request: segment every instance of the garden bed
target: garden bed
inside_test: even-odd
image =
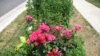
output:
[[[19,39],[18,39],[21,35],[25,35],[23,33],[25,33],[25,25],[27,25],[27,24],[25,24],[25,22],[21,22],[22,23],[20,28],[17,27],[18,29],[14,31],[18,31],[12,34],[12,31],[9,33],[9,35],[11,34],[11,36],[9,36],[11,38],[7,41],[7,40],[3,40],[6,41],[5,45],[2,47],[1,48],[3,48],[3,50],[5,50],[5,48],[7,49],[8,48],[9,48],[8,51],[12,50],[13,52],[14,48],[13,47],[16,46],[16,44],[18,44],[19,43]],[[19,23],[18,22],[20,21],[18,20],[20,18],[20,15],[17,20],[14,21],[10,26],[7,27],[6,29],[4,30],[4,33],[2,32],[2,38],[4,36],[6,37],[8,34],[6,34],[6,36],[4,35],[3,34],[6,33],[6,31],[8,32],[9,29],[11,29],[11,28],[8,28],[12,26],[13,27],[15,24],[18,24],[19,25]],[[82,44],[83,42],[81,42],[81,39],[79,38],[78,39],[76,38],[76,39],[74,39],[78,45],[78,43],[81,43]],[[79,52],[81,51],[80,49],[83,48],[82,46],[84,45],[81,45],[80,49],[79,49],[80,50]],[[24,14],[23,12],[21,16],[23,15],[23,16],[26,15],[26,13]],[[69,55],[73,54],[72,55],[75,55],[75,53],[70,53]],[[9,55],[7,54],[7,51],[4,51],[6,54]],[[22,21],[24,20],[22,19]],[[13,36],[12,38],[11,36]],[[6,44],[8,44],[7,46]],[[82,51],[84,53],[84,51]],[[24,17],[21,17],[24,18]],[[75,49],[78,50],[78,49]],[[13,28],[13,29],[15,29]],[[80,41],[78,42],[78,41]],[[79,45],[80,46],[80,44]],[[15,22],[15,23],[14,23]],[[16,23],[17,22],[17,23]],[[23,23],[24,23],[24,24]],[[13,25],[14,24],[14,25]],[[14,38],[13,38],[14,37]],[[16,38],[17,37],[17,38]],[[76,52],[77,53],[77,52]],[[6,55],[5,55],[6,56]],[[84,55],[83,56],[84,56]]]
[[[73,12],[73,8],[72,1],[70,0],[64,0],[62,1],[60,0],[57,2],[53,0],[48,1],[44,0],[45,1],[37,0],[38,1],[32,0],[33,1],[28,0],[27,8],[28,6],[27,13],[28,15],[24,18],[26,22],[27,23],[22,23],[23,26],[21,27],[20,25],[19,32],[17,29],[15,30],[16,32],[13,31],[13,32],[15,35],[16,38],[17,36],[20,40],[20,43],[13,49],[4,49],[4,51],[2,51],[1,56],[3,55],[6,56],[74,56],[72,55],[79,56],[85,56],[85,53],[84,44],[81,38],[79,38],[81,37],[76,35],[76,34],[81,28],[81,26],[80,25],[76,25],[72,27],[72,26],[69,25],[70,18],[72,17]],[[16,41],[12,38],[10,39],[10,40],[6,42],[7,43],[11,42],[9,41],[12,40]],[[15,33],[18,31],[19,33],[20,34]],[[5,44],[4,47],[7,45],[7,46],[9,45]],[[67,4],[65,3],[68,2]],[[13,37],[14,35],[11,36]],[[34,9],[33,7],[34,5]],[[10,45],[9,47],[11,47]]]
[[[87,54],[87,56],[99,56],[100,55],[100,48],[99,48],[100,46],[99,46],[100,43],[99,42],[100,41],[100,35],[97,34],[97,32],[90,26],[90,24],[81,16],[80,13],[75,10],[75,13],[72,19],[71,18],[70,25],[72,25],[73,26],[74,24],[79,24],[82,25],[82,28],[81,31],[77,35],[82,37],[83,40],[85,45],[86,54]],[[11,36],[12,33],[9,33],[10,36],[8,36],[8,34],[4,34],[7,33],[9,31],[9,29],[12,29],[12,27],[11,26],[9,26],[1,33],[0,34],[2,34],[2,35],[0,35],[0,37],[4,37],[5,36],[5,39],[0,39],[0,44],[2,43],[3,45],[0,45],[1,47],[0,48],[2,48],[4,50],[6,48],[6,49],[8,48],[12,50],[14,49],[13,46],[16,46],[19,43],[19,39],[16,38],[15,34],[18,34],[19,36],[20,32],[17,33],[15,33],[14,35],[12,35],[13,37],[10,37],[14,39],[9,42],[8,42],[5,40],[7,35],[8,36],[8,38]],[[21,18],[24,21],[23,19],[26,14],[25,12],[24,14],[22,13]],[[19,15],[17,19],[20,19],[20,16]],[[5,43],[2,42],[5,42],[6,41],[6,43],[7,45],[5,45]],[[24,26],[25,24],[22,25],[22,24],[19,25]],[[17,31],[21,31],[18,29]],[[5,48],[4,47],[3,45],[5,45]],[[16,20],[13,22],[14,23]],[[21,29],[22,31],[24,31]],[[19,21],[16,21],[19,22]],[[1,56],[1,53],[0,56]],[[23,16],[22,16],[23,15]],[[11,24],[12,25],[12,24]],[[10,27],[10,28],[9,28]],[[9,29],[8,28],[9,28]],[[14,38],[13,37],[14,37]],[[1,51],[0,52],[1,52]]]
[[[82,17],[75,9],[74,13],[75,12],[74,16],[72,16],[73,11],[72,1],[68,0],[63,0],[61,3],[61,0],[57,1],[57,2],[53,0],[44,1],[38,0],[37,1],[33,0],[31,1],[29,0],[27,5],[28,9],[27,8],[28,15],[24,18],[24,14],[25,16],[26,14],[27,13],[23,14],[23,19],[20,26],[16,27],[15,28],[17,29],[12,28],[15,30],[10,32],[8,36],[10,36],[10,39],[8,40],[3,40],[7,42],[6,43],[5,45],[2,45],[2,49],[3,49],[0,53],[1,56],[56,56],[54,55],[61,56],[86,56],[99,55],[99,52],[100,50],[95,50],[95,48],[99,48],[99,36],[94,30]],[[2,37],[1,40],[2,44],[3,42],[2,40],[4,35],[3,31],[0,36]],[[97,38],[91,37],[94,36],[94,33]],[[8,27],[6,31],[9,30],[9,27]],[[63,2],[68,2],[67,4]],[[82,27],[82,29],[80,32],[79,30],[81,29]],[[98,52],[96,53],[94,55],[94,52]],[[93,47],[89,47],[93,45]],[[85,54],[85,50],[86,48],[86,52]],[[18,23],[17,23],[18,25],[20,24]],[[17,24],[13,25],[14,26]],[[17,38],[12,38],[15,37]],[[85,42],[85,47],[84,45]],[[34,5],[34,9],[33,7]],[[10,35],[11,33],[11,37]],[[90,50],[91,48],[91,52]],[[33,1],[35,2],[32,2]],[[44,5],[46,6],[43,6]],[[72,20],[71,18],[72,17]],[[79,24],[81,25],[78,25]],[[79,34],[78,32],[79,31]],[[89,40],[91,41],[88,41]],[[97,42],[94,42],[95,41]],[[93,43],[90,43],[91,42]]]

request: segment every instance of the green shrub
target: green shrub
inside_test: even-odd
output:
[[[72,39],[71,38],[71,42],[74,42],[74,44],[76,47],[72,49],[72,48],[69,47],[67,50],[67,56],[86,56],[86,55],[84,47],[84,42],[83,41],[80,37],[76,36]]]
[[[44,21],[42,22],[46,21],[45,22],[50,24],[54,23],[55,24],[59,24],[57,23],[64,25],[66,27],[68,27],[69,23],[68,25],[69,21],[69,20],[73,13],[73,9],[72,0],[28,0],[27,8],[28,14],[29,15],[33,16],[34,17],[40,21]]]

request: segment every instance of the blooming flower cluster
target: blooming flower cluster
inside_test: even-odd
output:
[[[36,49],[32,50],[33,52],[34,50],[34,54],[32,55],[39,54],[41,55],[42,53],[40,54],[41,53],[37,53],[39,51],[40,51],[41,47],[42,48],[46,48],[44,49],[45,51],[44,50],[43,55],[48,56],[61,56],[66,53],[61,53],[63,52],[62,47],[63,49],[66,45],[63,43],[67,43],[68,46],[73,46],[75,45],[71,42],[67,42],[67,40],[69,40],[74,36],[74,32],[75,33],[81,29],[81,26],[79,25],[75,25],[72,29],[68,29],[67,27],[67,29],[62,26],[64,25],[57,25],[51,28],[50,26],[44,23],[40,23],[40,24],[36,30],[32,31],[32,28],[31,30],[32,26],[28,27],[28,31],[31,31],[31,32],[28,38],[27,39],[23,37],[21,37],[21,41],[22,43],[17,46],[16,50],[19,50],[23,45],[27,43],[28,44],[32,44],[36,47],[39,47],[40,49],[38,49],[36,53],[35,51],[36,51]],[[26,16],[26,21],[28,22],[33,18],[31,16]],[[63,41],[64,38],[68,39]],[[59,38],[60,36],[61,38],[62,39]],[[65,50],[67,50],[66,48]],[[44,44],[46,45],[43,45]]]
[[[79,25],[75,25],[73,29],[67,29],[63,31],[63,32],[67,39],[70,39],[72,37],[72,33],[75,32],[79,31],[81,28],[81,26]]]
[[[61,54],[61,50],[60,52],[57,48],[52,50],[50,52],[49,50],[46,56],[61,56],[62,52]]]
[[[54,35],[49,33],[50,29],[50,27],[44,23],[41,23],[39,27],[36,31],[34,31],[30,34],[28,40],[27,38],[27,43],[30,44],[30,43],[34,43],[35,46],[40,46],[38,45],[43,44],[47,42],[45,41],[52,42],[54,39],[55,41],[55,36]]]
[[[54,35],[50,33],[50,27],[44,23],[41,23],[38,28],[38,29],[34,31],[30,34],[28,40],[27,38],[27,43],[30,44],[30,43],[34,43],[35,46],[39,46],[38,45],[46,43],[48,41],[49,42],[53,42],[51,41],[55,40],[55,36]],[[80,30],[81,27],[78,25],[76,25],[73,29],[69,30],[71,29],[66,29],[64,30],[62,26],[56,26],[53,28],[54,32],[61,31],[59,32],[64,35],[62,36],[66,36],[67,39],[70,39],[72,37],[72,33],[77,31]],[[62,32],[62,31],[63,31],[64,32]]]
[[[27,22],[33,21],[32,20],[32,16],[29,15],[25,16],[26,23]]]

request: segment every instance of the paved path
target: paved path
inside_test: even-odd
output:
[[[98,8],[90,3],[84,0],[73,0],[74,5],[76,8],[82,15],[92,26],[100,35],[100,8]]]
[[[25,10],[26,10],[26,1],[20,4],[10,11],[3,16],[0,17],[0,32],[4,31],[2,30],[5,29],[15,18],[16,20],[16,17],[20,14]]]
[[[0,0],[0,16],[2,16],[8,12],[12,9],[14,8],[25,1],[26,0]]]

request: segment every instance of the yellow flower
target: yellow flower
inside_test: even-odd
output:
[[[22,36],[20,38],[21,43],[16,46],[15,51],[19,51],[22,46],[26,43],[26,37]]]
[[[22,43],[26,43],[26,37],[21,36],[20,39],[20,40]]]

